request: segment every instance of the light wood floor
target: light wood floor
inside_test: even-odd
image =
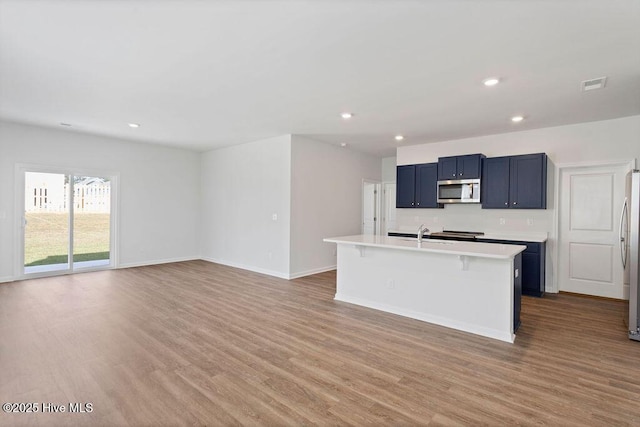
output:
[[[549,295],[542,299],[523,298],[522,324],[514,345],[331,300],[335,291],[335,272],[287,281],[201,261],[171,264],[0,284],[0,402],[93,403],[93,412],[82,414],[0,414],[0,425],[362,425],[586,425],[605,426],[640,425],[640,343],[626,339],[626,303],[564,295]]]

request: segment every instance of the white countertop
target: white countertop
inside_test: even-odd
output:
[[[491,232],[486,232],[484,235],[475,237],[478,240],[503,240],[527,242],[546,242],[548,238],[547,233],[542,232],[534,233],[525,233]],[[416,230],[405,230],[388,230],[387,232],[407,234],[418,235]],[[429,231],[425,235],[426,236],[430,235]]]
[[[504,245],[489,243],[456,241],[431,239],[424,239],[420,245],[415,238],[393,237],[374,235],[351,235],[324,239],[325,242],[341,244],[352,244],[358,246],[378,247],[403,250],[424,252],[441,253],[488,258],[507,259],[512,258],[519,253],[525,250],[527,246],[519,245]]]

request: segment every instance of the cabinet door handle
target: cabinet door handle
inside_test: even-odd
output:
[[[420,203],[420,202],[418,202],[417,204],[419,207]]]
[[[505,204],[506,207],[508,204],[508,202],[503,203]]]
[[[513,204],[514,205],[516,205],[518,203],[514,201]]]
[[[412,202],[411,205],[414,206],[414,202]]]
[[[463,176],[463,173],[462,172],[458,175]]]

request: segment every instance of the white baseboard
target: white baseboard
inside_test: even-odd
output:
[[[220,259],[205,257],[201,257],[202,260],[223,265],[241,269],[276,277],[289,280],[289,276],[288,274],[275,271],[242,264]]]
[[[333,266],[328,266],[310,270],[305,271],[291,274],[289,275],[289,279],[295,279],[307,276],[321,273],[329,271],[336,270],[337,266],[335,265],[331,265]]]
[[[334,270],[336,269],[336,265],[327,266],[315,269],[289,274],[242,264],[220,259],[211,258],[196,256],[190,257],[182,257],[167,259],[146,261],[131,263],[120,263],[115,269],[120,269],[147,266],[170,263],[197,260],[202,260],[258,273],[280,278],[289,280]],[[0,277],[0,283],[9,282],[20,280],[20,278],[8,276],[6,277]]]
[[[201,258],[198,256],[192,256],[190,257],[180,257],[168,259],[156,260],[146,261],[131,263],[121,263],[116,267],[117,269],[137,267],[154,265],[170,263],[189,261],[195,260],[199,260]]]

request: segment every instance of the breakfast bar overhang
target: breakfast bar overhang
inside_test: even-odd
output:
[[[356,235],[323,239],[337,245],[337,283],[335,300],[351,303],[512,343],[515,339],[515,331],[519,325],[521,252],[527,247],[519,245],[449,241],[428,239],[418,243],[417,239],[367,235]]]

